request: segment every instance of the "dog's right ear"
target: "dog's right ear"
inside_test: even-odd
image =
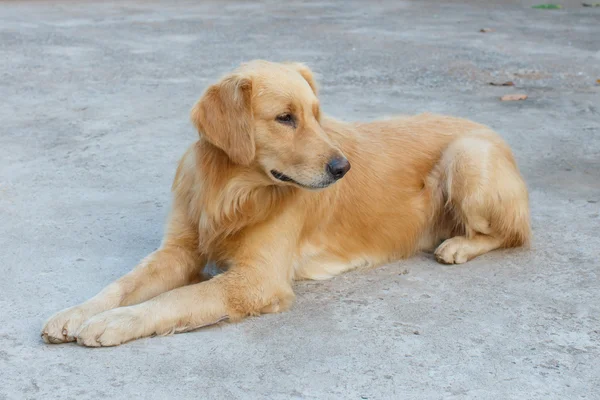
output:
[[[307,82],[311,88],[315,95],[318,95],[318,86],[315,80],[313,73],[310,68],[306,65],[302,63],[296,62],[286,62],[285,64],[291,67],[297,71]]]
[[[191,111],[191,119],[200,134],[211,143],[225,152],[233,162],[243,165],[250,165],[255,155],[254,128],[251,101],[252,83],[251,79],[238,73],[234,73],[225,77],[219,82],[209,87]]]

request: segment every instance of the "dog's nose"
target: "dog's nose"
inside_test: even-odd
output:
[[[331,160],[327,165],[327,170],[332,177],[336,180],[340,179],[350,170],[351,166],[349,162],[346,158],[340,157],[342,158],[336,158]]]

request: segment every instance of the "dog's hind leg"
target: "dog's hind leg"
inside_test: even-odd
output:
[[[514,247],[528,244],[530,239],[529,212],[527,188],[519,173],[511,152],[507,145],[491,131],[484,131],[479,134],[472,134],[458,139],[449,145],[442,155],[438,169],[440,176],[440,184],[445,203],[443,218],[449,223],[455,225],[454,236],[444,241],[435,251],[436,260],[448,264],[459,264],[492,250],[503,247]]]

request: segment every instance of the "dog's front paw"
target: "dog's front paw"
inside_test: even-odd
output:
[[[99,314],[91,318],[85,322],[77,334],[77,343],[81,345],[91,347],[112,346],[116,346],[131,340],[144,336],[144,324],[143,317],[132,307],[124,307],[107,311]]]
[[[47,320],[42,329],[41,335],[44,342],[56,344],[75,341],[76,339],[76,334],[84,322],[98,312],[92,307],[83,304],[77,306],[65,309],[55,314]]]

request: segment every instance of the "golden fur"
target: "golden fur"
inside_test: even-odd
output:
[[[63,311],[50,318],[41,333],[47,343],[74,341],[87,346],[112,346],[140,337],[186,331],[227,319],[235,321],[249,315],[282,311],[292,304],[294,297],[292,282],[296,279],[325,279],[359,266],[374,266],[410,256],[420,250],[434,250],[437,260],[446,264],[461,263],[496,248],[526,245],[530,239],[528,195],[508,145],[488,127],[462,119],[428,114],[367,123],[345,123],[321,116],[315,83],[310,70],[302,64],[255,61],[244,65],[207,90],[192,111],[192,119],[201,137],[187,151],[180,162],[173,183],[173,207],[161,247],[130,272],[81,305]],[[205,282],[199,282],[199,272],[209,260],[215,262],[227,271]],[[346,169],[337,175],[327,165],[334,161],[345,163]],[[346,171],[347,175],[335,182]]]

